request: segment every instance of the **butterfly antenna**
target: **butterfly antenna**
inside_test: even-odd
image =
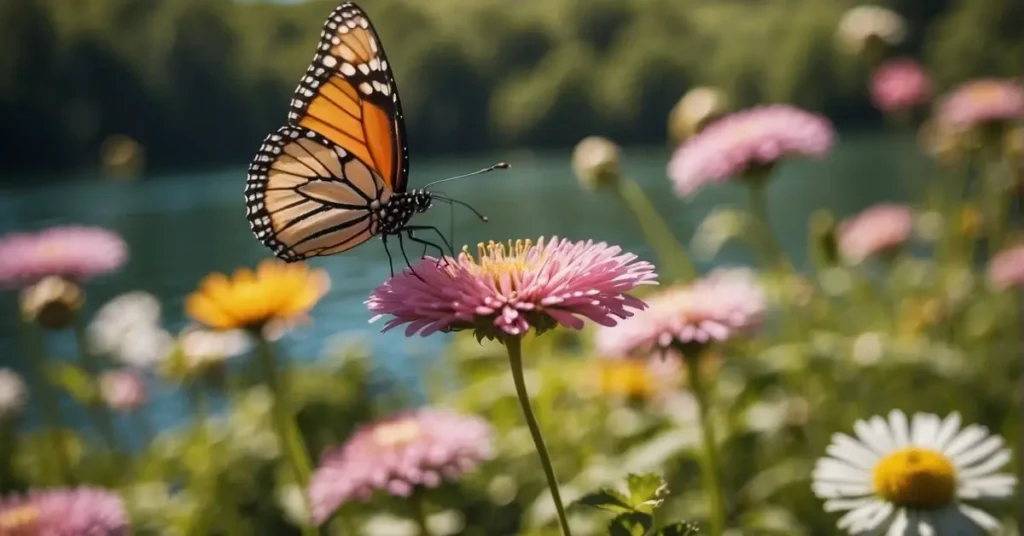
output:
[[[465,178],[498,170],[509,169],[510,165],[504,162],[500,162],[485,169],[483,169],[470,173],[438,180],[429,183],[424,186],[424,188],[428,188],[433,185],[453,180]]]
[[[475,214],[480,220],[484,222],[488,222],[489,218],[481,213],[469,204],[462,201],[458,200],[442,195],[434,193],[432,195],[435,199],[446,202],[450,204],[458,204],[467,208]]]

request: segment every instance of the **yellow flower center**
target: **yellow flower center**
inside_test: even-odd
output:
[[[916,447],[909,447],[893,452],[884,458],[874,467],[873,482],[876,493],[890,502],[903,506],[922,509],[936,509],[946,506],[954,499],[956,492],[956,471],[950,460],[940,452]]]
[[[382,447],[387,448],[395,448],[404,446],[412,442],[421,436],[423,431],[421,426],[415,420],[403,420],[392,423],[379,425],[374,431],[373,436],[376,443]]]
[[[0,514],[0,535],[9,536],[27,535],[32,534],[34,526],[39,519],[39,511],[35,506],[29,505],[25,505]]]
[[[497,281],[504,276],[521,274],[535,267],[544,259],[540,256],[531,257],[527,255],[535,245],[531,239],[502,243],[490,241],[486,244],[481,243],[477,244],[477,254],[475,259],[465,245],[462,252],[466,259],[470,261],[475,268],[474,274],[490,277]]]

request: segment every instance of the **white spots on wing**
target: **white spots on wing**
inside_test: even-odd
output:
[[[385,70],[386,71],[388,67],[387,61],[385,60],[381,60],[380,62],[380,66],[381,70]]]
[[[316,133],[310,130],[311,131],[307,131],[307,137],[310,138],[314,138],[316,137]]]
[[[341,41],[339,37],[335,35],[331,39],[331,43],[334,45],[340,45]]]
[[[381,92],[385,95],[390,95],[391,93],[391,89],[389,84],[381,84],[381,86],[379,90]]]
[[[357,24],[356,20],[350,19],[345,21],[346,26],[348,26],[348,28],[352,29],[356,28]]]
[[[317,76],[321,76],[325,72],[323,68],[319,67],[318,67],[315,72],[316,77]]]
[[[377,41],[371,35],[368,39],[371,49],[371,51],[375,54],[379,52]]]
[[[369,27],[369,23],[367,19],[364,17],[360,17],[358,21],[359,26],[363,28],[363,29],[367,29]]]
[[[365,82],[364,82],[359,85],[359,88],[364,94],[369,95],[373,93],[373,88],[369,83]]]
[[[322,60],[323,65],[328,68],[334,68],[338,63],[337,59],[331,55],[326,55]]]
[[[356,68],[350,63],[346,62],[341,65],[340,70],[341,73],[346,76],[353,76],[356,72]]]
[[[359,71],[363,73],[364,75],[368,75],[370,71],[370,67],[367,64],[363,63],[358,65],[358,67]]]
[[[339,146],[335,146],[335,151],[338,156],[340,159],[344,159],[347,157],[347,153],[344,149]]]
[[[368,64],[369,69],[376,71],[380,70],[380,62],[378,58],[376,57],[372,57]]]

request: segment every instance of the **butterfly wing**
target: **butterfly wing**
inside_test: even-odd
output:
[[[316,132],[351,153],[376,170],[393,192],[405,192],[407,185],[409,162],[403,114],[394,77],[378,36],[365,13],[353,3],[347,1],[335,9],[325,23],[316,55],[295,92],[289,115],[289,124],[304,127]]]
[[[371,209],[375,202],[387,203],[391,195],[390,188],[381,175],[353,153],[320,134],[302,126],[286,126],[269,135],[265,140],[250,167],[245,193],[248,219],[253,233],[282,260],[293,262],[316,256],[330,255],[346,251],[364,242],[376,234],[378,223]]]

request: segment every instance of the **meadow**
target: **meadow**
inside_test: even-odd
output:
[[[182,305],[192,324],[169,334],[160,314],[165,305],[144,289],[116,297],[85,316],[90,287],[135,262],[120,235],[99,227],[62,225],[0,236],[0,288],[17,298],[21,340],[16,366],[0,370],[0,535],[267,535],[472,536],[915,535],[1020,534],[1024,504],[1020,494],[1024,334],[1024,242],[1019,201],[1024,195],[1024,88],[1019,78],[965,77],[941,92],[929,69],[898,51],[909,30],[898,13],[864,5],[845,14],[830,43],[867,74],[860,82],[890,130],[919,132],[915,153],[926,155],[930,173],[923,196],[908,204],[885,199],[848,218],[820,209],[806,221],[807,266],[793,262],[772,230],[771,215],[788,209],[766,196],[788,165],[825,158],[845,141],[829,116],[792,104],[739,105],[722,87],[680,85],[681,101],[663,113],[675,151],[664,167],[681,212],[696,193],[730,184],[745,189],[748,205],[713,210],[690,237],[673,228],[636,178],[623,173],[623,150],[607,137],[587,136],[566,156],[579,183],[579,204],[607,197],[628,214],[650,253],[642,258],[596,235],[577,240],[548,236],[468,245],[443,258],[411,248],[411,267],[396,255],[396,273],[366,287],[366,320],[410,338],[448,338],[432,364],[417,373],[426,393],[379,385],[372,377],[375,350],[344,341],[313,362],[285,358],[281,339],[318,323],[318,306],[330,287],[348,284],[313,263],[282,263],[271,257],[233,272],[212,271],[197,281]],[[154,383],[178,391],[190,402],[188,423],[156,430],[142,412]],[[697,261],[739,244],[757,262],[702,272]],[[54,339],[71,336],[77,359],[54,359]],[[87,425],[73,427],[61,398],[74,400]]]

